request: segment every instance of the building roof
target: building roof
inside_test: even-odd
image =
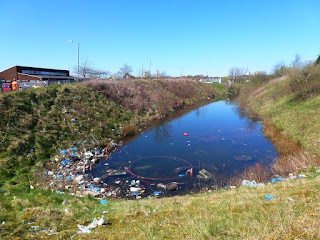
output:
[[[20,75],[24,75],[33,77],[42,78],[57,79],[74,79],[77,77],[69,76],[59,76],[43,75],[37,75],[27,74],[19,73]]]

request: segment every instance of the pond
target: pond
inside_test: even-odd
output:
[[[278,156],[276,149],[272,144],[263,134],[263,125],[256,119],[249,118],[236,104],[228,101],[216,101],[195,109],[178,118],[165,121],[138,136],[129,142],[125,143],[114,152],[109,159],[98,162],[92,170],[92,175],[96,177],[102,177],[105,183],[111,186],[115,185],[124,190],[127,197],[139,195],[149,196],[156,192],[166,195],[182,194],[196,191],[203,187],[214,188],[226,185],[232,177],[242,173],[245,169],[258,163],[262,165],[270,165]],[[173,183],[173,189],[178,191],[164,191],[166,185],[169,190]],[[139,190],[139,194],[135,190]]]

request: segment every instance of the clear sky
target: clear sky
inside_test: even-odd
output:
[[[145,70],[149,70],[150,58],[152,71],[158,70],[163,71],[172,76],[186,75],[207,74],[211,76],[226,76],[231,67],[247,68],[251,71],[271,71],[273,66],[280,62],[289,64],[298,53],[303,60],[315,60],[320,51],[320,0],[112,0],[0,0],[0,71],[16,65],[73,70],[77,63],[77,43],[67,42],[71,39],[80,42],[80,63],[86,62],[94,68],[116,72],[125,62],[133,68],[134,74],[138,74],[143,66]]]

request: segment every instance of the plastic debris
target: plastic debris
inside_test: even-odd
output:
[[[251,181],[247,180],[243,180],[242,182],[242,186],[253,187],[259,187],[264,186],[264,183],[256,183],[256,182],[255,180]]]
[[[173,191],[178,190],[178,183],[176,182],[170,182],[172,183],[168,183],[166,186],[166,189],[169,191]]]
[[[157,189],[158,188],[166,189],[166,185],[162,183],[158,183],[157,185]]]
[[[274,196],[272,195],[267,195],[266,194],[265,199],[269,201],[269,200],[273,200],[274,198]]]
[[[271,181],[271,183],[274,183],[279,182],[283,180],[282,177],[276,177],[278,178],[273,178]]]
[[[91,231],[91,229],[96,228],[98,225],[98,220],[95,218],[94,218],[91,224],[87,226],[79,225],[81,224],[77,225],[80,231],[79,233],[90,233]]]
[[[163,194],[163,191],[155,191],[154,194],[156,196],[160,196],[158,195]]]
[[[65,166],[73,162],[71,161],[73,160],[67,159],[62,161],[59,163]]]
[[[100,201],[100,204],[104,205],[108,204],[108,201],[104,199]]]
[[[61,150],[60,153],[64,155],[68,154],[67,153],[67,151],[65,150]]]
[[[130,192],[137,192],[141,191],[141,188],[137,187],[130,187]]]
[[[302,174],[298,174],[300,175],[296,176],[297,179],[305,178],[306,176]]]
[[[96,218],[94,218],[91,224],[87,226],[79,225],[81,224],[77,225],[80,231],[77,233],[90,233],[92,229],[102,225],[105,223],[106,219],[103,215],[99,220]]]
[[[199,171],[199,176],[202,178],[208,179],[212,177],[212,174],[207,171],[208,170],[203,169]]]

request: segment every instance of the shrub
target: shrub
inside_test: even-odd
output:
[[[291,80],[290,85],[291,90],[294,95],[295,98],[298,99],[303,100],[314,97],[320,93],[320,65],[316,63],[316,65],[307,66],[301,70],[298,70],[291,72],[290,76]]]

